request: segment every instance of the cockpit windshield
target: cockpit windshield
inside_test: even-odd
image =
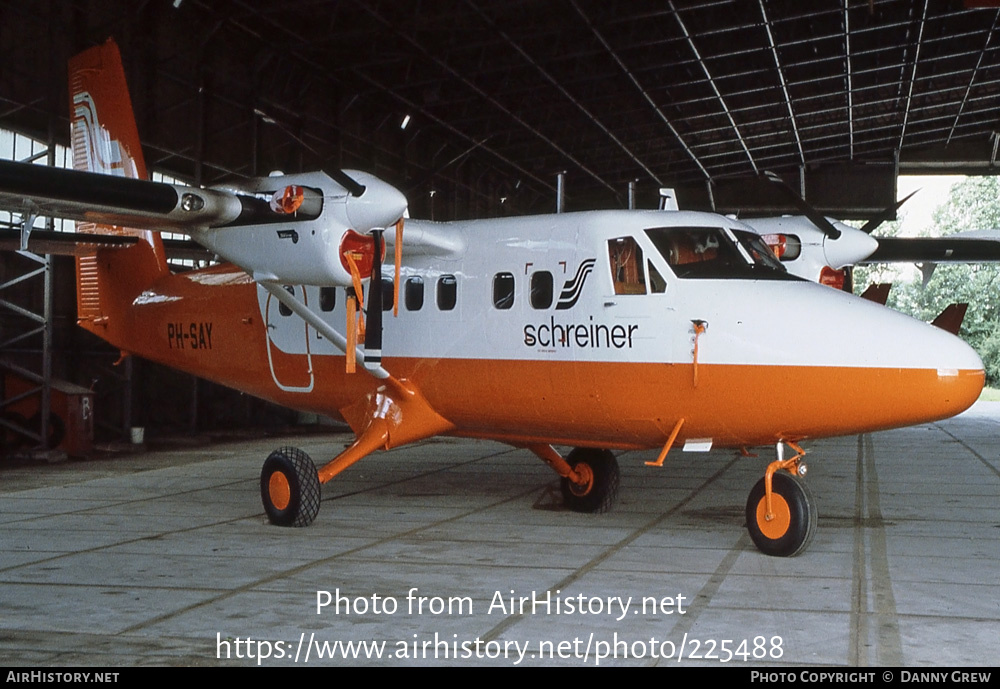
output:
[[[687,279],[791,279],[789,275],[758,235],[744,231],[733,231],[739,242],[739,247],[724,229],[708,227],[674,227],[670,228],[652,228],[644,231],[677,277]]]

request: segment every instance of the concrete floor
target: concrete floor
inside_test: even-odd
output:
[[[320,463],[350,440],[342,435],[241,442],[98,461],[0,470],[0,665],[28,666],[244,665],[263,664],[633,665],[682,664],[754,666],[978,666],[995,664],[1000,654],[1000,438],[1000,403],[980,403],[957,419],[893,432],[810,443],[809,480],[821,517],[811,549],[793,559],[770,558],[755,551],[743,527],[745,498],[770,458],[746,459],[721,451],[703,455],[672,453],[662,470],[642,465],[656,453],[623,453],[621,503],[610,515],[582,515],[562,510],[557,479],[531,454],[489,442],[439,439],[369,457],[324,487],[321,514],[309,529],[286,529],[268,526],[258,499],[260,462],[278,444],[300,445]],[[515,597],[551,594],[563,608],[511,610],[511,590]],[[342,602],[317,614],[317,596],[339,592]],[[374,643],[347,649],[337,642]],[[586,614],[566,608],[584,601]]]

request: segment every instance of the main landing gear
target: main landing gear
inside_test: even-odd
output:
[[[272,452],[263,465],[260,484],[262,501],[269,520],[275,525],[301,527],[310,525],[318,514],[320,503],[320,484],[316,467],[307,453],[295,447],[283,447]]]
[[[260,483],[263,506],[270,522],[276,525],[301,527],[310,525],[317,515],[320,507],[320,485],[370,452],[384,442],[384,436],[377,433],[362,436],[349,448],[318,472],[310,456],[298,448],[284,447],[272,452],[263,465]],[[619,465],[611,451],[591,448],[575,448],[565,460],[549,445],[539,445],[528,447],[562,476],[561,489],[565,505],[576,512],[601,513],[609,511],[617,501],[620,479]]]
[[[788,461],[781,458],[782,444],[778,445],[779,458],[768,466],[764,477],[751,490],[746,507],[746,521],[749,534],[757,548],[767,555],[789,557],[804,551],[815,533],[817,514],[811,492],[799,477],[805,475],[804,453],[795,443],[786,443],[798,453]],[[270,521],[281,526],[309,526],[318,514],[320,503],[320,485],[370,452],[379,440],[363,437],[318,473],[309,455],[297,448],[286,447],[273,451],[263,465],[260,484],[263,505]],[[620,478],[618,463],[611,451],[591,448],[575,448],[565,459],[548,444],[534,444],[527,448],[552,467],[562,477],[561,490],[565,505],[576,512],[601,513],[609,511],[617,501]]]
[[[756,547],[765,554],[786,557],[794,556],[805,550],[814,535],[817,519],[817,513],[812,496],[807,486],[799,477],[805,475],[806,467],[802,459],[805,452],[794,443],[787,444],[798,453],[791,459],[784,461],[781,457],[783,446],[780,442],[777,447],[779,458],[768,466],[765,475],[750,492],[746,507],[746,521],[749,534]]]
[[[619,465],[611,451],[592,448],[577,448],[571,451],[565,460],[549,445],[529,445],[530,450],[544,461],[562,477],[561,487],[564,503],[570,510],[588,513],[603,513],[609,511],[617,501],[620,479]]]

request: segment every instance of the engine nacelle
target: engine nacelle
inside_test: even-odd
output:
[[[347,286],[352,284],[352,276],[344,252],[351,251],[363,281],[370,277],[374,245],[368,233],[373,229],[390,227],[405,213],[406,198],[392,186],[367,173],[348,171],[349,175],[364,186],[364,193],[354,197],[324,172],[283,175],[253,179],[240,188],[230,190],[245,199],[245,212],[228,224],[192,232],[194,239],[227,260],[242,267],[257,281],[326,286]]]

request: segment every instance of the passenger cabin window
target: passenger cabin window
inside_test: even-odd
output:
[[[388,278],[382,278],[381,282],[382,290],[382,311],[389,311],[393,310],[394,304],[394,284],[392,280]]]
[[[551,273],[547,271],[538,271],[531,274],[530,285],[530,302],[532,307],[536,309],[546,309],[551,306],[553,299],[553,277]]]
[[[493,303],[494,307],[500,310],[506,310],[512,308],[514,301],[514,294],[515,284],[514,277],[509,271],[495,274],[493,281]]]
[[[324,312],[330,312],[334,310],[336,305],[336,288],[332,287],[320,287],[320,309]]]
[[[279,302],[279,314],[284,317],[292,316],[292,310],[282,302]],[[294,297],[295,292],[294,287],[285,284],[284,289]]]
[[[609,240],[608,245],[611,270],[615,294],[646,294],[646,288],[643,267],[643,257],[641,249],[633,237],[623,237]]]
[[[424,299],[424,283],[421,277],[410,277],[405,284],[405,306],[408,311],[419,311],[422,307]]]
[[[454,275],[443,275],[438,279],[437,286],[437,305],[440,310],[445,311],[454,309],[457,301],[457,282]]]

